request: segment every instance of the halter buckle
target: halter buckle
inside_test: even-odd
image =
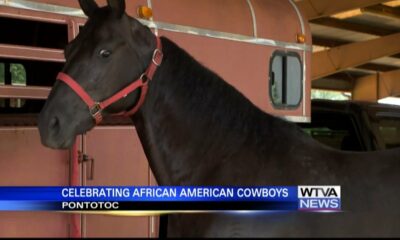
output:
[[[161,65],[163,57],[163,53],[160,49],[156,48],[158,49],[155,49],[153,53],[152,61],[158,68]]]
[[[94,119],[98,119],[100,116],[101,118],[102,108],[99,102],[96,102],[90,109],[90,113]]]

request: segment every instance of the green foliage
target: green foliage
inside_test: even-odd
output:
[[[26,86],[26,71],[23,65],[21,64],[10,64],[10,69],[9,69],[11,76],[11,84],[14,86]],[[0,108],[10,107],[13,108],[19,108],[23,107],[26,101],[22,99],[10,99],[10,105],[6,107],[6,103],[5,99],[0,99]],[[0,85],[4,85],[5,83],[5,71],[6,71],[4,63],[0,63]]]
[[[0,63],[0,85],[4,85],[5,83],[5,67],[4,63]]]
[[[340,101],[351,100],[351,95],[344,92],[333,91],[325,90],[312,90],[312,94],[311,98],[314,99],[318,99],[333,100]]]
[[[5,83],[5,67],[4,63],[0,63],[0,85],[4,85]],[[4,108],[5,106],[5,101],[4,99],[0,99],[0,108]]]
[[[24,66],[21,64],[11,64],[10,67],[11,79],[12,85],[17,86],[26,86],[26,72]]]

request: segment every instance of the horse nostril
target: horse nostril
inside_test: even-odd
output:
[[[60,127],[60,122],[58,118],[59,117],[56,117],[52,118],[49,124],[49,129],[54,131],[58,131]]]

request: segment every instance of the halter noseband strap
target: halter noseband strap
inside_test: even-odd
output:
[[[103,119],[102,111],[114,103],[126,97],[131,93],[139,88],[141,88],[140,98],[136,104],[131,110],[120,113],[116,115],[130,116],[134,115],[140,108],[143,104],[148,90],[148,82],[153,79],[153,77],[158,67],[161,65],[163,58],[162,46],[160,38],[157,37],[157,48],[154,50],[151,63],[147,69],[140,77],[128,86],[109,98],[101,102],[97,102],[92,99],[89,95],[74,79],[67,74],[60,72],[57,77],[57,80],[61,81],[68,85],[86,104],[89,108],[90,113],[98,125]]]

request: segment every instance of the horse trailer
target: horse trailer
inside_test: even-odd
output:
[[[41,146],[37,123],[37,117],[65,61],[63,48],[77,36],[86,19],[77,1],[63,0],[0,0],[0,166],[0,186],[78,186],[157,185],[138,137],[132,124],[126,119],[118,117],[109,118],[93,131],[78,138],[74,148],[68,151],[50,150]],[[129,0],[127,4],[128,13],[152,29],[156,35],[168,37],[190,53],[199,61],[222,77],[246,96],[257,106],[264,111],[294,122],[309,122],[311,115],[311,56],[312,52],[311,33],[307,22],[293,0],[232,0]],[[0,212],[0,237],[158,237],[158,217],[130,217],[94,215],[73,215],[53,213]],[[104,5],[106,1],[97,1]]]

